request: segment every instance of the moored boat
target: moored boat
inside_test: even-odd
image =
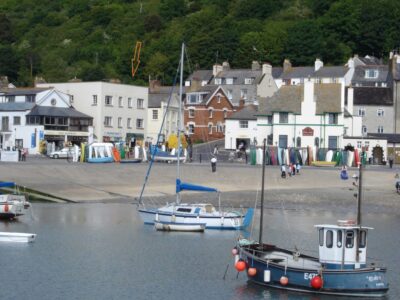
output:
[[[238,271],[247,271],[249,281],[268,287],[301,292],[342,296],[375,297],[382,297],[387,293],[389,286],[386,277],[386,268],[380,267],[374,263],[367,263],[367,233],[373,228],[362,226],[361,221],[362,177],[362,163],[359,167],[358,184],[358,208],[356,221],[340,221],[336,224],[332,225],[327,224],[315,225],[318,231],[319,245],[319,257],[309,256],[301,253],[297,250],[293,251],[262,242],[264,174],[263,170],[260,227],[259,241],[240,239],[233,251],[235,255],[235,266]]]
[[[33,242],[36,238],[36,234],[32,233],[27,233],[7,232],[0,232],[0,242],[11,242],[26,243]]]
[[[205,223],[188,223],[168,222],[159,221],[155,220],[154,223],[155,228],[160,231],[171,231],[192,232],[204,232],[206,225]]]
[[[14,182],[0,182],[0,188],[13,188],[15,191],[8,193],[4,194],[0,194],[0,218],[5,219],[13,219],[24,214],[26,210],[30,207],[30,203],[26,200],[26,195],[19,193],[17,186]]]

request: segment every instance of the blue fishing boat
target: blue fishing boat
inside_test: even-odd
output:
[[[389,286],[386,277],[386,269],[373,263],[367,263],[367,233],[373,228],[362,226],[361,221],[362,173],[364,167],[360,165],[359,174],[356,178],[358,189],[358,208],[356,221],[346,220],[341,220],[336,224],[332,225],[326,224],[316,225],[319,242],[319,257],[314,257],[303,254],[296,250],[292,251],[287,249],[280,248],[274,245],[262,243],[262,229],[263,215],[261,211],[259,240],[257,242],[244,239],[240,239],[233,251],[235,255],[235,266],[238,271],[247,271],[249,281],[268,287],[301,292],[342,296],[375,297],[382,297],[387,293]],[[264,174],[263,170],[261,201],[261,209],[263,209]]]

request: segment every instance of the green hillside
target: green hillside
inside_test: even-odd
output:
[[[48,82],[65,81],[75,77],[85,80],[99,80],[107,78],[118,78],[125,83],[146,84],[149,77],[159,79],[165,84],[170,84],[176,69],[182,40],[186,42],[191,71],[197,68],[210,69],[215,62],[229,61],[233,68],[249,68],[252,60],[269,61],[275,66],[281,65],[284,58],[290,58],[294,65],[311,65],[317,56],[327,64],[343,64],[353,54],[387,57],[389,51],[399,46],[400,38],[400,3],[396,0],[193,0],[40,0],[1,0],[0,5],[0,75],[7,75],[11,81],[19,85],[31,85],[35,76],[44,77]],[[131,60],[136,41],[142,41],[141,62],[135,78],[131,78]]]

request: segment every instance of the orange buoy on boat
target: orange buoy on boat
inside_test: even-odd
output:
[[[283,275],[280,279],[280,284],[284,286],[286,286],[288,283],[289,282],[288,277],[284,276]]]
[[[245,260],[244,262],[241,258],[235,265],[236,270],[239,272],[241,272],[245,270],[246,269],[246,265]]]
[[[257,269],[253,267],[250,267],[248,270],[248,275],[251,276],[255,276],[257,273]]]
[[[311,282],[311,287],[315,289],[319,289],[318,290],[322,288],[323,284],[323,280],[320,275],[319,275],[312,277],[310,284]]]

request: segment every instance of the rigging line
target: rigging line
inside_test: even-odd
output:
[[[188,70],[189,74],[191,74],[193,69],[192,65],[187,49],[187,48],[186,46],[184,50],[185,50],[186,61],[187,59]]]
[[[156,144],[152,151],[150,151],[151,153],[151,157],[150,162],[141,191],[139,198],[139,204],[143,204],[143,201],[142,201],[144,190],[148,180],[152,166],[154,162],[154,157],[157,151],[157,149],[158,143],[162,134],[162,130],[165,122],[169,107],[175,87],[179,72],[180,66],[182,62],[180,60],[176,73],[170,92],[166,108],[163,117],[159,132],[157,138]]]
[[[298,249],[295,242],[294,241],[293,237],[293,233],[291,227],[289,223],[287,214],[285,208],[284,204],[284,200],[281,200],[281,205],[283,212],[283,216],[284,214],[286,224],[289,231],[290,240],[292,244],[294,244],[294,246],[297,252],[297,250]]]
[[[254,226],[255,219],[253,216],[252,220],[250,232],[250,239],[252,239],[252,237]],[[257,204],[258,198],[258,192],[259,192],[257,188],[256,192],[255,203],[254,207],[254,211],[256,211]]]

